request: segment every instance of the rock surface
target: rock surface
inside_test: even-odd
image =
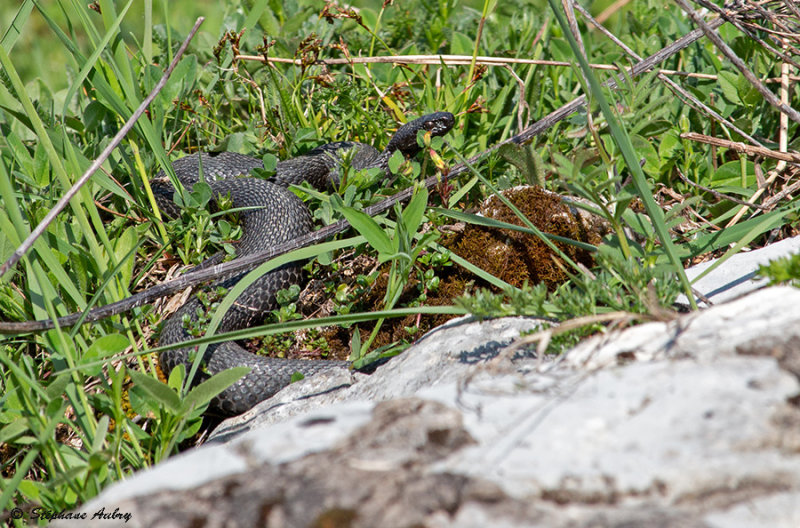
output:
[[[714,259],[694,266],[686,271],[688,277],[693,283],[694,290],[703,296],[695,299],[699,307],[707,307],[706,299],[715,304],[728,301],[756,290],[767,283],[767,279],[755,277],[759,266],[773,260],[800,252],[800,235],[779,241],[757,250],[740,252],[731,257],[721,265],[718,265],[719,259]],[[684,295],[678,298],[679,303],[688,306],[688,300]],[[717,265],[712,271],[707,272],[708,268]],[[697,279],[702,273],[708,273]]]
[[[776,287],[667,322],[650,323],[589,339],[557,359],[539,359],[506,353],[504,346],[540,322],[522,318],[477,322],[463,319],[439,328],[369,377],[342,372],[294,384],[243,417],[222,425],[212,444],[184,453],[109,489],[81,509],[90,516],[101,509],[131,514],[127,526],[411,527],[598,527],[797,528],[800,518],[800,289]]]
[[[464,318],[454,320],[431,331],[415,344],[413,354],[404,353],[381,367],[370,376],[342,369],[314,377],[292,385],[240,416],[228,419],[219,426],[209,438],[209,442],[228,441],[249,430],[286,419],[332,403],[348,401],[381,401],[413,395],[423,388],[454,381],[469,371],[473,366],[496,356],[499,350],[524,332],[538,329],[542,320],[522,317],[463,324],[472,319]]]

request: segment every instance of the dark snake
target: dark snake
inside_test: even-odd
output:
[[[310,151],[305,155],[279,162],[274,176],[267,180],[243,176],[264,165],[261,159],[230,152],[192,154],[172,163],[174,172],[186,190],[190,190],[202,177],[211,188],[214,198],[226,197],[234,208],[250,208],[239,213],[242,236],[235,244],[237,257],[262,251],[313,231],[312,218],[306,206],[287,186],[305,181],[322,191],[338,180],[336,170],[342,161],[343,153],[349,151],[349,166],[355,170],[378,168],[387,176],[389,158],[398,150],[407,158],[418,154],[417,131],[429,131],[434,137],[446,134],[454,125],[454,115],[445,111],[423,116],[400,127],[381,153],[369,145],[353,142],[338,142],[325,144]],[[249,366],[252,371],[211,400],[209,411],[214,414],[233,415],[243,413],[289,384],[294,373],[298,372],[307,377],[321,371],[350,366],[348,361],[281,359],[252,354],[234,342],[230,341],[208,346],[203,359],[204,368],[195,377],[195,383],[234,366]],[[301,263],[289,263],[262,276],[240,295],[220,323],[217,332],[223,333],[260,324],[277,305],[275,292],[302,281]],[[204,311],[203,303],[195,294],[164,322],[158,345],[168,345],[192,339],[186,327],[197,323],[199,313]],[[167,215],[174,216],[180,211],[173,199],[175,189],[163,170],[150,183],[159,206]],[[158,362],[167,376],[177,365],[184,364],[188,373],[192,365],[191,348],[177,348],[161,352]],[[210,289],[231,288],[245,275],[222,276],[210,285]],[[202,267],[222,261],[219,253],[203,263]]]

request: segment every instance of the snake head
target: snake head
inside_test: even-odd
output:
[[[449,112],[435,112],[421,117],[407,123],[399,128],[395,133],[386,148],[386,152],[392,153],[395,150],[399,150],[407,157],[411,157],[417,154],[421,150],[417,143],[417,132],[421,130],[431,132],[432,136],[442,136],[451,130],[455,122],[455,118],[453,114]]]
[[[442,136],[451,130],[455,122],[455,118],[453,114],[449,112],[435,112],[421,117],[411,122],[412,123],[420,122],[421,129],[430,131],[433,136]]]

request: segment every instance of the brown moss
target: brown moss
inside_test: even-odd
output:
[[[549,248],[535,236],[509,230],[467,225],[462,231],[441,241],[450,250],[488,272],[517,287],[526,281],[531,284],[543,282],[551,289],[568,279]],[[504,195],[535,225],[543,232],[597,245],[604,233],[603,226],[581,217],[562,202],[560,196],[537,187],[525,187],[505,191]],[[373,342],[372,349],[398,342],[410,342],[422,336],[426,332],[452,319],[453,315],[411,315],[404,317],[385,320],[377,337]],[[458,265],[435,270],[441,282],[435,292],[426,291],[425,306],[445,306],[474,287],[491,287]],[[328,327],[320,330],[330,346],[329,357],[344,359],[349,355],[352,328]],[[389,265],[382,266],[370,291],[363,296],[358,311],[375,311],[383,309]],[[375,267],[375,261],[362,255],[339,267],[347,271],[325,279],[338,281],[352,286],[358,273],[367,274]],[[513,212],[493,196],[481,206],[481,214],[515,225],[523,225]],[[322,282],[315,287],[311,284],[307,289],[310,301],[301,311],[307,316],[312,310],[316,316],[330,315],[331,301],[319,296]],[[406,306],[417,299],[422,292],[416,271],[410,277],[397,306]],[[589,267],[593,265],[592,254],[568,244],[556,243],[559,248],[573,260]],[[366,342],[374,327],[374,321],[358,324],[362,342]],[[297,350],[303,345],[296,345],[287,357],[305,356]],[[413,334],[407,330],[416,328]]]
[[[405,329],[416,326],[418,321],[421,325],[420,330],[424,332],[423,328],[427,327],[427,320],[423,323],[422,318],[415,315],[411,315],[401,318],[393,318],[385,320],[381,326],[381,330],[372,345],[373,349],[396,342],[411,341],[414,337]],[[369,310],[380,310],[385,308],[384,299],[388,281],[388,265],[384,265],[371,291],[365,300]],[[413,301],[419,295],[419,282],[416,276],[411,276],[396,305],[403,306]],[[375,322],[367,322],[359,325],[362,343],[367,341],[374,328]]]
[[[568,278],[560,265],[561,261],[544,242],[537,237],[516,231],[491,228],[470,224],[453,240],[448,243],[448,247],[461,257],[517,288],[526,282],[530,284],[545,283],[551,290]],[[523,187],[503,192],[505,196],[542,232],[593,244],[600,243],[601,234],[592,230],[564,204],[559,195],[546,191],[539,187]],[[497,198],[493,196],[485,202],[481,209],[482,215],[523,227],[523,222]],[[558,242],[554,244],[571,259],[588,267],[594,265],[591,253],[568,244]]]

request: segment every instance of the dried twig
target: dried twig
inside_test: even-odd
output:
[[[714,44],[720,52],[728,58],[731,62],[742,74],[761,94],[768,103],[775,107],[780,111],[787,114],[794,121],[800,124],[800,114],[795,110],[786,104],[783,104],[773,92],[766,88],[755,76],[740,57],[728,46],[715,30],[708,24],[695,12],[692,9],[685,0],[674,0],[687,14]]]
[[[777,193],[769,199],[764,201],[763,206],[769,208],[774,206],[777,202],[794,193],[800,189],[800,180],[799,180],[783,189],[783,190]]]
[[[299,248],[315,244],[351,227],[347,221],[341,220],[302,237],[261,252],[255,253],[221,264],[189,273],[178,278],[137,293],[121,301],[92,309],[83,319],[86,324],[142,306],[156,299],[186,288],[209,281],[223,274],[230,274],[250,270],[261,263]],[[581,95],[528,127],[521,133],[495,145],[468,160],[470,164],[476,163],[506,143],[525,144],[586,104],[586,95]],[[630,68],[629,75],[634,77],[652,69],[656,65],[689,46],[703,36],[703,31],[696,29]],[[0,334],[14,334],[49,329],[55,327],[52,320],[19,322],[0,322]],[[407,201],[413,194],[414,190],[412,186],[379,203],[365,209],[365,214],[376,215],[390,209],[395,203]],[[448,174],[432,176],[424,182],[427,189],[467,172],[467,165],[459,164],[451,169]],[[58,319],[59,326],[70,326],[81,320],[83,313],[74,313]],[[718,18],[709,22],[708,26],[715,29],[725,22]],[[605,85],[614,90],[618,84],[612,78]]]
[[[735,16],[736,11],[732,12],[725,10],[706,0],[694,0],[694,2],[718,14],[728,22],[738,29],[753,41],[757,42],[767,50],[780,57],[784,60],[798,67],[800,67],[790,56],[783,52],[774,48],[747,27],[746,26],[752,27],[758,31],[764,31],[769,29],[767,28],[752,24],[743,24],[739,17]],[[763,15],[769,16],[770,12],[755,4],[750,4],[750,6],[755,8]],[[772,16],[770,21],[780,26],[780,23],[773,17]],[[793,47],[789,50],[796,54],[800,51]]]
[[[97,171],[139,119],[149,105],[163,88],[195,34],[204,20],[204,17],[199,17],[194,26],[176,54],[173,60],[157,84],[134,112],[100,155],[48,213],[44,218],[15,251],[7,261],[0,266],[0,278],[9,271],[30,249],[36,240],[40,237],[55,218],[67,205],[72,198],[76,195],[82,186],[86,184],[91,176]]]
[[[770,173],[764,185],[760,185],[754,194],[748,199],[748,203],[753,203],[761,196],[768,185],[775,181],[780,174],[785,170],[787,163],[781,159]],[[789,84],[790,80],[789,69],[789,64],[784,61],[781,67],[781,82],[780,93],[781,101],[785,104],[789,105]],[[780,115],[779,136],[778,140],[780,152],[787,152],[788,148],[788,116],[782,112]],[[790,186],[764,202],[765,206],[770,207],[785,196],[794,191]],[[735,224],[740,220],[748,209],[742,207],[725,227],[729,227]],[[792,9],[800,19],[800,14],[792,4]],[[787,2],[789,5],[793,2]]]
[[[577,23],[577,19],[575,15],[575,2],[572,0],[562,0],[562,6],[565,12],[570,29],[571,32],[585,61],[588,62],[588,57],[586,53],[584,43]],[[594,134],[596,133],[596,129],[592,115],[589,111],[586,116],[588,129]],[[580,73],[584,81],[584,86],[588,86],[589,82],[582,70]]]
[[[331,65],[381,63],[385,64],[452,65],[469,65],[472,57],[468,55],[399,55],[391,56],[357,57],[317,59],[314,64],[330,66]],[[572,63],[565,61],[559,61],[539,59],[527,59],[507,57],[476,56],[476,64],[490,66],[507,66],[515,64],[560,67],[571,67]],[[288,64],[298,66],[305,65],[298,59],[237,54],[233,59],[244,61],[252,61],[271,64]],[[667,75],[708,80],[718,80],[718,75],[667,69],[659,69],[658,72]],[[590,63],[590,67],[597,70],[610,71],[619,71],[620,67],[614,64]],[[775,83],[781,82],[781,78],[771,78],[764,81]],[[576,3],[575,7],[583,13],[585,11]],[[791,80],[800,80],[800,76],[796,76]]]
[[[700,111],[722,123],[735,132],[755,144],[762,145],[758,140],[752,137],[734,124],[700,101],[693,95],[684,89],[679,85],[664,75],[665,70],[660,70],[658,76],[659,80],[663,82],[681,99]],[[642,60],[638,54],[604,27],[599,21],[594,19],[588,11],[579,4],[575,4],[576,9],[581,13],[584,18],[595,26],[600,31],[621,48],[624,52],[638,61]]]
[[[766,157],[779,160],[790,162],[800,163],[800,154],[776,151],[760,146],[749,145],[744,143],[714,137],[692,132],[687,132],[680,135],[681,138],[717,146],[731,149],[741,153]]]
[[[716,197],[717,199],[730,201],[744,206],[758,209],[767,210],[768,207],[744,201],[732,196],[715,190],[692,181],[687,178],[680,169],[675,168],[675,170],[682,181],[705,192],[709,193]]]
[[[533,124],[520,134],[496,145],[486,152],[494,150],[507,143],[523,144],[529,141],[586,104],[586,95],[581,95]],[[656,65],[682,50],[698,40],[703,34],[702,30],[697,29],[690,32],[676,41],[629,68],[628,73],[632,78],[652,69]],[[716,29],[725,22],[720,18],[715,18],[708,23],[709,28]],[[611,89],[615,89],[619,86],[614,79],[610,79],[604,85]]]
[[[503,349],[493,361],[494,364],[509,359],[516,351],[533,343],[540,343],[536,354],[541,358],[545,351],[547,345],[553,336],[558,335],[593,324],[609,322],[628,322],[636,319],[657,320],[654,316],[646,314],[636,314],[624,311],[616,311],[612,312],[578,317],[560,323],[556,326],[539,331],[522,337]]]

